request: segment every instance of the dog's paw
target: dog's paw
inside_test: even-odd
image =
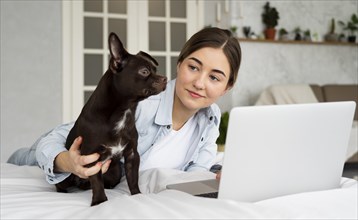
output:
[[[108,200],[106,196],[104,198],[98,199],[92,199],[91,206],[94,206],[99,204]]]
[[[131,195],[140,194],[141,193],[139,189],[135,189],[131,190]]]

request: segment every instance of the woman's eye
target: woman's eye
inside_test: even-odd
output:
[[[220,81],[218,78],[213,75],[211,75],[209,76],[211,80],[216,81]]]
[[[189,68],[194,71],[197,71],[199,69],[195,66],[191,65],[189,65]]]

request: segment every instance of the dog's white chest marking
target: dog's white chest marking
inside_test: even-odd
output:
[[[111,150],[112,156],[119,154],[125,149],[126,145],[127,144],[123,145],[121,145],[120,143],[116,146],[110,146]]]
[[[122,143],[122,139],[120,137],[115,144],[114,142],[112,145],[106,145],[106,147],[110,149],[111,153],[111,155],[107,157],[104,161],[102,161],[103,163],[114,156],[117,155],[121,154],[122,152],[125,148],[127,144],[128,143]],[[131,115],[131,110],[129,109],[127,109],[124,113],[121,119],[115,124],[114,131],[117,136],[121,131],[121,130],[125,129],[126,122],[129,115],[130,113]]]
[[[131,114],[131,110],[129,109],[127,109],[124,113],[123,117],[117,122],[115,128],[114,128],[116,133],[118,134],[122,129],[124,129],[128,115],[129,114]]]

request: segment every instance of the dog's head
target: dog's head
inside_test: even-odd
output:
[[[109,48],[111,56],[109,66],[109,70],[113,75],[114,89],[122,95],[134,100],[139,101],[153,95],[157,94],[166,89],[167,78],[156,73],[158,64],[156,60],[148,54],[141,51],[135,55],[128,53],[118,37],[114,32],[109,35]]]

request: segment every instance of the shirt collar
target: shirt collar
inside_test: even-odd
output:
[[[173,104],[175,87],[176,79],[175,79],[168,82],[165,91],[161,93],[160,101],[157,113],[155,119],[155,123],[159,125],[171,125],[172,123],[172,108]]]

